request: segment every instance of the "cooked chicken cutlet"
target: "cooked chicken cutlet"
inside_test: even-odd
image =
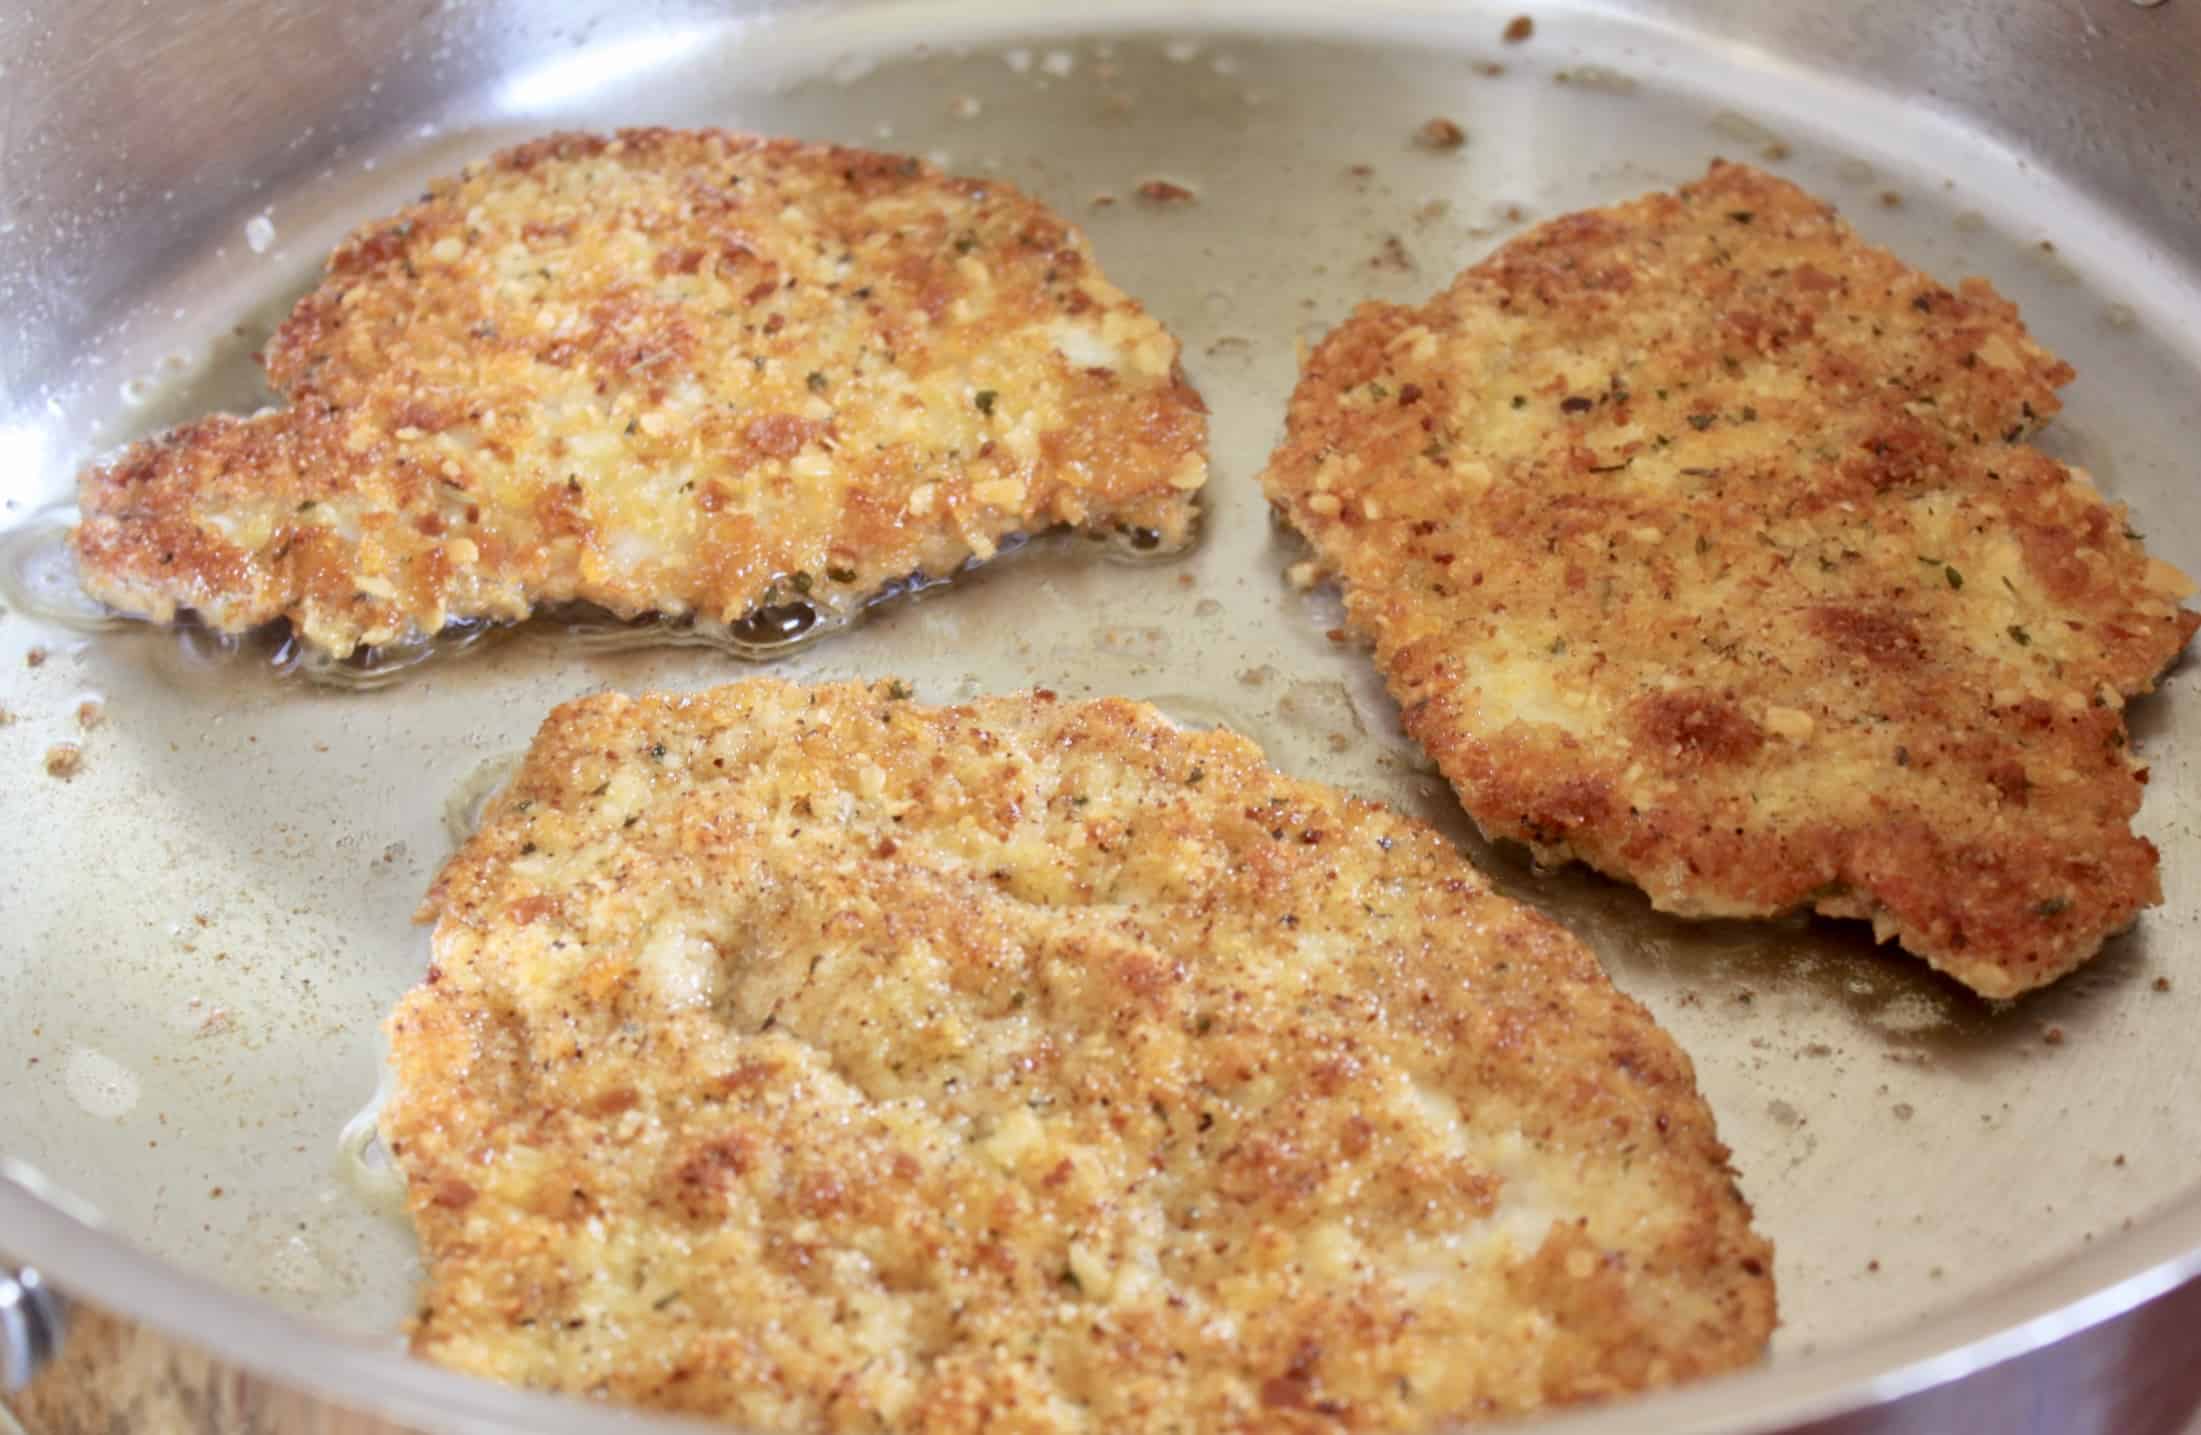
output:
[[[285,406],[250,418],[216,416],[144,443],[83,476],[76,547],[88,591],[121,611],[166,622],[183,609],[230,633],[286,617],[308,644],[332,654],[432,633],[460,619],[517,620],[542,605],[582,599],[622,615],[690,615],[719,624],[796,601],[844,616],[885,584],[990,557],[1006,537],[1064,524],[1144,530],[1172,545],[1186,537],[1205,472],[1205,409],[1179,369],[1176,341],[1101,273],[1080,233],[1005,182],[952,178],[913,159],[714,131],[558,135],[500,153],[349,238],[267,348],[265,367]]]
[[[1559,926],[1495,894],[1437,833],[1383,809],[1277,773],[1234,734],[1180,731],[1143,704],[1024,696],[925,708],[899,684],[808,688],[761,680],[689,696],[592,698],[562,706],[429,896],[434,966],[390,1022],[398,1086],[381,1131],[404,1173],[429,1272],[412,1341],[430,1359],[505,1381],[719,1416],[765,1431],[1412,1430],[1673,1383],[1753,1360],[1775,1319],[1770,1266],[1683,1054]]]
[[[1421,742],[1486,833],[1527,843],[1545,860],[1577,858],[1643,887],[1660,909],[1696,916],[1764,916],[1800,909],[1860,918],[1980,993],[2008,997],[2068,972],[2159,897],[2156,849],[2129,829],[2146,775],[2130,750],[2121,709],[2175,658],[2200,619],[2179,605],[2194,585],[2144,550],[2121,505],[2022,440],[2053,412],[2072,370],[2031,340],[2013,306],[1976,279],[1952,291],[1857,238],[1828,207],[1792,185],[1740,165],[1716,164],[1700,183],[1542,225],[1467,271],[1422,309],[1364,305],[1308,361],[1264,482],[1271,499],[1316,548]]]

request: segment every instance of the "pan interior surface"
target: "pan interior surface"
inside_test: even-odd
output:
[[[1299,353],[1364,298],[1417,302],[1534,221],[1692,179],[1714,155],[1755,162],[1833,201],[1862,233],[1947,282],[1979,273],[2019,303],[2033,332],[2081,373],[2041,446],[2091,471],[2165,560],[2201,572],[2186,455],[2201,412],[2201,265],[2007,142],[1932,109],[1604,6],[1539,10],[1529,39],[1504,41],[1504,11],[1376,9],[1350,23],[1288,8],[1253,26],[1233,7],[1129,7],[1035,21],[1010,7],[915,5],[574,25],[562,48],[496,74],[418,53],[417,107],[303,139],[162,246],[75,320],[53,365],[13,376],[0,419],[0,709],[0,1148],[94,1205],[113,1229],[178,1266],[369,1338],[394,1340],[418,1275],[410,1236],[339,1150],[339,1135],[376,1090],[381,1018],[426,964],[410,913],[467,820],[555,702],[599,689],[700,688],[755,671],[723,652],[533,623],[368,691],[341,691],[280,670],[272,645],[103,623],[73,604],[54,544],[78,465],[116,444],[203,412],[268,402],[252,356],[340,235],[473,157],[550,128],[701,123],[874,146],[1017,182],[1087,228],[1105,269],[1183,339],[1185,368],[1212,408],[1213,472],[1198,546],[1164,561],[1053,537],[771,664],[790,679],[902,675],[930,702],[1029,687],[1150,699],[1185,722],[1246,732],[1283,768],[1401,806],[1451,832],[1504,889],[1568,923],[1689,1052],[1778,1260],[1784,1363],[1949,1317],[2021,1277],[2201,1215],[2201,1069],[2188,1056],[2201,982],[2181,961],[2201,919],[2201,699],[2184,667],[2130,714],[2153,780],[2138,826],[2162,848],[2166,902],[2077,975],[2020,1003],[1986,1004],[1845,923],[1692,924],[1658,916],[1631,890],[1482,844],[1400,726],[1363,654],[1339,638],[1336,596],[1286,583],[1303,550],[1271,523],[1254,478],[1279,432]],[[1435,117],[1465,129],[1456,149],[1416,143]],[[1154,178],[1192,191],[1174,204],[1139,197]],[[131,223],[80,194],[81,223]],[[59,744],[81,753],[73,778],[47,774]]]

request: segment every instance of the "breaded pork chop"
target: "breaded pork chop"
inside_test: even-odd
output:
[[[1697,916],[1760,916],[1802,908],[1860,918],[1981,993],[2007,997],[2066,973],[2159,897],[2154,847],[2129,829],[2146,774],[2129,750],[2121,709],[2175,658],[2195,626],[2186,576],[2147,555],[2125,517],[2085,476],[2022,444],[2073,372],[2030,339],[2013,306],[1975,279],[1953,292],[1857,238],[1829,208],[1792,185],[1745,167],[1721,164],[1683,190],[1555,220],[1505,246],[1420,309],[1364,305],[1307,362],[1264,486],[1335,576],[1417,738],[1485,831],[1635,881],[1661,909]]]
[[[1205,473],[1205,409],[1180,372],[1171,335],[1101,274],[1079,232],[1004,182],[953,178],[913,159],[711,131],[634,130],[613,137],[562,134],[506,151],[431,188],[418,204],[352,234],[274,338],[264,363],[286,406],[251,418],[217,416],[141,444],[83,476],[76,546],[86,587],[118,610],[167,622],[182,608],[227,632],[286,617],[309,644],[336,655],[473,619],[518,620],[540,605],[582,599],[626,616],[654,613],[732,622],[760,607],[800,601],[843,614],[890,581],[991,556],[1005,536],[1063,524],[1152,529],[1166,543],[1184,538]]]
[[[924,708],[898,684],[807,688],[760,680],[684,697],[596,697],[562,706],[429,897],[434,967],[390,1021],[398,1086],[381,1131],[405,1174],[429,1274],[412,1340],[432,1360],[506,1381],[721,1416],[762,1431],[1397,1431],[1664,1385],[1753,1360],[1775,1319],[1770,1266],[1683,1054],[1560,927],[1492,892],[1438,834],[1383,809],[1273,772],[1241,737],[1176,729],[1148,706],[1037,695]]]

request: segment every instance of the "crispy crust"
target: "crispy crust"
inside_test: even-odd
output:
[[[2195,628],[2186,576],[2152,558],[2086,477],[2021,444],[2073,373],[2030,339],[2013,306],[1976,279],[1953,292],[1857,238],[1823,203],[1749,167],[1717,163],[1700,183],[1542,225],[1471,269],[1421,310],[1365,305],[1308,360],[1264,486],[1337,576],[1415,735],[1484,830],[1634,881],[1663,909],[1691,915],[1769,915],[1800,908],[1861,918],[1982,994],[2007,997],[2068,972],[2159,897],[2154,847],[2129,829],[2146,773],[2128,753],[2122,702],[2149,689]]]
[[[1206,473],[1204,406],[1178,370],[1176,341],[1098,271],[1082,234],[1004,182],[953,178],[912,159],[716,131],[557,135],[512,149],[433,187],[418,204],[352,234],[276,336],[264,361],[287,407],[250,418],[216,416],[136,446],[81,478],[80,564],[88,590],[119,610],[165,622],[186,608],[225,632],[287,617],[310,644],[335,654],[433,632],[458,619],[518,620],[540,604],[584,599],[628,617],[652,612],[732,622],[760,606],[796,599],[845,614],[888,582],[990,556],[1005,536],[1061,524],[1138,527],[1181,542]]]
[[[430,1275],[412,1340],[428,1358],[507,1381],[721,1416],[767,1430],[1406,1430],[1669,1384],[1755,1359],[1775,1321],[1769,1246],[1755,1235],[1687,1059],[1563,929],[1492,892],[1439,835],[1381,808],[1277,775],[1241,737],[1177,730],[1145,705],[1016,697],[937,709],[898,699],[899,685],[804,687],[760,680],[684,697],[591,697],[556,710],[479,833],[447,864],[428,898],[436,965],[390,1020],[398,1088],[381,1128],[408,1181]]]

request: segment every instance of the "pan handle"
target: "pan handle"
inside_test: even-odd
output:
[[[22,1389],[60,1349],[66,1326],[66,1307],[63,1298],[46,1283],[34,1268],[25,1267],[11,1271],[0,1266],[0,1394]]]

